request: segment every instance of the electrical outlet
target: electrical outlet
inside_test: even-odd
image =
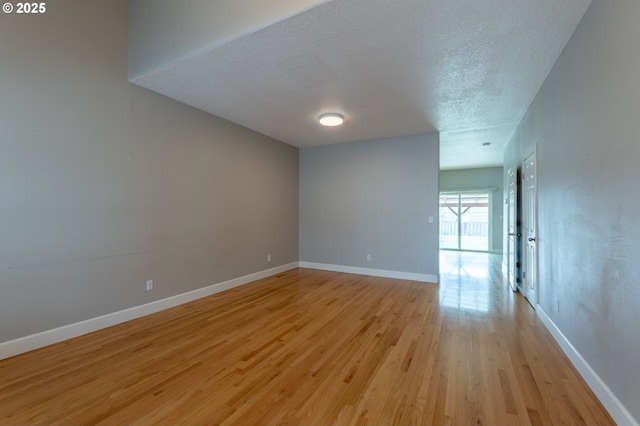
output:
[[[267,257],[267,261],[270,262],[271,262],[271,254],[268,254]]]
[[[371,261],[372,259],[372,258],[371,254],[367,254],[366,259],[368,260],[366,261]]]
[[[146,290],[148,291],[153,290],[154,285],[154,281],[152,280],[147,280],[146,283]]]

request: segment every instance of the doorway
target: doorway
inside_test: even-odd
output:
[[[538,276],[537,221],[537,174],[536,151],[534,146],[533,151],[526,157],[522,164],[522,244],[523,248],[522,271],[522,292],[532,306],[536,308],[538,300],[537,284]]]
[[[490,209],[491,193],[487,191],[463,191],[459,192],[440,192],[440,250],[478,251],[488,252],[491,223],[491,213]]]
[[[506,251],[507,279],[509,285],[513,291],[517,291],[517,280],[519,275],[517,271],[519,255],[520,232],[517,219],[518,215],[518,183],[517,181],[518,173],[515,167],[511,167],[507,172],[507,225],[508,234]]]

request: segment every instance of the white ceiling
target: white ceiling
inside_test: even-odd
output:
[[[493,166],[502,164],[502,151],[538,90],[590,3],[586,0],[332,0],[173,63],[150,74],[134,79],[135,83],[295,146],[306,147],[439,131],[441,135],[441,167],[445,169]],[[316,119],[322,112],[341,112],[347,119],[343,126],[331,128],[321,127]],[[491,141],[489,148],[481,145]]]

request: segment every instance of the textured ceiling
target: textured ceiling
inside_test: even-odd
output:
[[[295,146],[306,147],[439,131],[441,135],[441,168],[491,167],[502,163],[502,151],[561,51],[589,5],[591,0],[393,0],[332,0],[164,67],[150,74],[134,79],[135,83]],[[335,128],[326,128],[318,125],[317,116],[328,111],[342,113],[346,118],[345,125]],[[481,145],[491,141],[489,148]]]

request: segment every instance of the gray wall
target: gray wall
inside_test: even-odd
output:
[[[491,209],[493,221],[491,225],[491,235],[489,245],[492,252],[502,252],[503,242],[503,207],[504,203],[503,186],[503,167],[492,167],[486,168],[455,170],[444,170],[440,172],[440,190],[445,191],[485,188],[497,188],[497,190],[491,192],[492,196]]]
[[[528,146],[538,143],[539,226],[539,298],[541,306],[577,350],[636,419],[640,422],[640,369],[638,365],[640,350],[640,237],[640,223],[637,219],[640,208],[639,170],[640,148],[640,56],[637,51],[640,44],[640,2],[634,0],[593,2],[531,106],[505,153],[505,170],[520,161]],[[556,299],[561,307],[556,310]]]
[[[438,275],[438,239],[437,234],[439,141],[437,133],[424,135],[304,149],[300,150],[300,261],[434,275]],[[428,216],[434,216],[434,223],[428,223]],[[372,261],[366,261],[366,254],[372,254]]]
[[[0,187],[0,342],[6,341],[156,300],[298,260],[298,153],[297,149],[127,83],[127,0],[55,0],[41,16],[0,15]],[[155,291],[145,292],[146,279],[155,279]],[[272,254],[273,262],[267,263],[266,254]]]
[[[326,0],[271,0],[267,2],[260,0],[218,0],[214,1],[200,0],[130,0],[129,28],[130,46],[130,55],[129,72],[132,79],[149,73],[178,60],[198,53],[248,32],[254,31],[285,17],[302,11]]]

